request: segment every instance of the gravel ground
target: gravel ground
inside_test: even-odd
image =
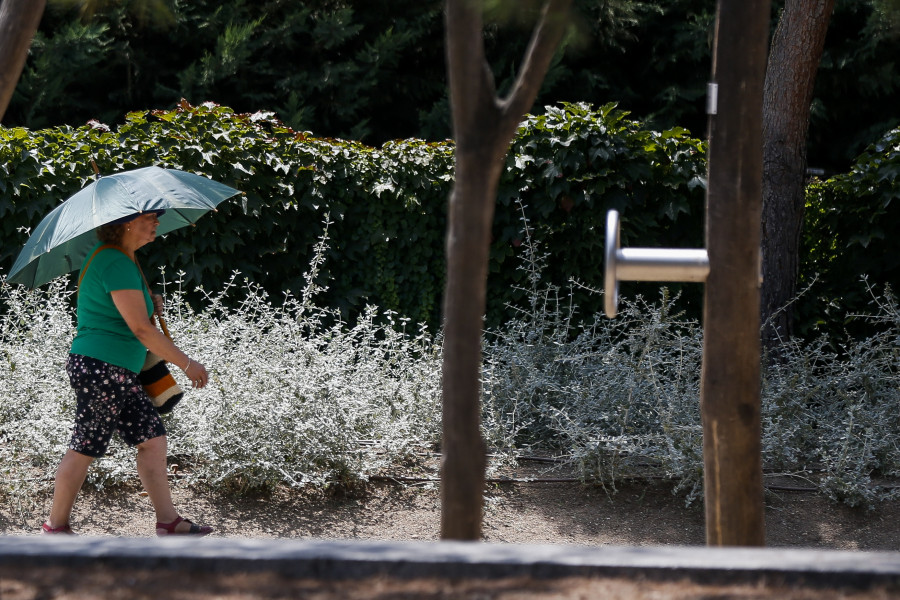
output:
[[[702,502],[686,506],[683,498],[672,494],[670,486],[664,482],[629,483],[610,493],[598,486],[587,486],[574,482],[538,482],[489,484],[485,496],[483,539],[488,542],[642,546],[647,545],[703,545],[705,540]],[[321,539],[439,540],[440,518],[440,495],[437,483],[403,484],[386,482],[372,483],[352,495],[336,496],[314,491],[282,489],[268,496],[240,497],[194,488],[177,479],[173,481],[173,496],[182,514],[196,522],[214,526],[214,537]],[[766,494],[766,526],[767,546],[900,551],[900,502],[886,502],[869,511],[837,504],[815,493],[781,491]],[[80,534],[142,537],[155,535],[153,509],[138,485],[102,492],[84,489],[73,512],[72,526]],[[12,504],[0,505],[0,535],[36,535],[50,505],[49,493],[28,507]],[[559,479],[559,474],[547,475],[527,465],[506,476]]]

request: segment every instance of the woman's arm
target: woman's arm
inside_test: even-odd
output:
[[[191,380],[194,387],[202,388],[208,383],[208,374],[204,365],[191,359],[154,325],[148,316],[144,296],[142,290],[117,290],[111,292],[112,300],[128,326],[140,342],[151,351],[167,361],[181,368]]]

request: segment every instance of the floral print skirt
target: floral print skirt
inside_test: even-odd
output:
[[[67,361],[66,370],[76,397],[76,408],[75,423],[69,448],[79,453],[96,458],[105,455],[112,436],[116,431],[126,444],[134,446],[167,433],[165,427],[138,379],[138,375],[124,368],[82,355],[70,354]]]

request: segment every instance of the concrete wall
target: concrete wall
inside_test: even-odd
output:
[[[178,539],[25,536],[0,538],[0,600],[70,598],[361,598],[594,598],[900,598],[900,553],[880,553],[769,549],[719,549],[696,547],[646,547],[642,548],[517,545],[455,542],[413,542],[250,540],[233,538]]]

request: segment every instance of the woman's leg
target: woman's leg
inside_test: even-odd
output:
[[[171,524],[180,518],[174,506],[168,481],[166,457],[167,457],[167,436],[159,435],[137,445],[137,467],[140,478],[155,510],[157,524]],[[210,527],[194,525],[188,520],[182,520],[175,525],[174,530],[167,528],[168,533],[200,535],[206,535],[212,531]],[[157,534],[161,533],[157,527]]]
[[[66,370],[76,397],[75,420],[69,447],[57,470],[51,513],[47,525],[54,529],[67,526],[77,495],[85,480],[89,466],[95,458],[104,455],[115,428],[116,399],[118,392],[110,382],[115,379],[108,371],[109,364],[84,356],[69,354],[66,365]]]
[[[85,480],[88,469],[94,458],[69,449],[65,454],[57,470],[54,488],[53,502],[50,515],[47,523],[52,528],[59,528],[68,524],[76,497]]]
[[[156,522],[169,523],[173,521],[179,516],[174,506],[168,481],[166,457],[167,457],[167,436],[161,435],[137,445],[137,469],[142,483],[149,496],[156,513]]]

